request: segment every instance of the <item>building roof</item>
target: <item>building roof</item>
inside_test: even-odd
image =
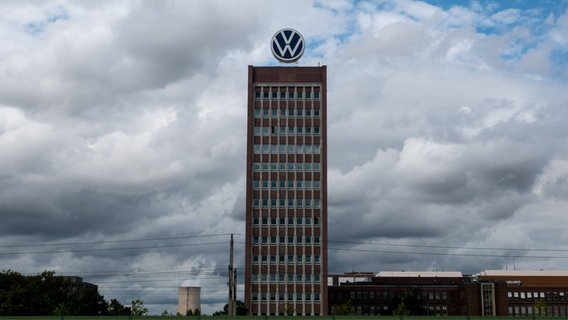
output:
[[[379,277],[433,277],[431,278],[440,277],[438,278],[447,277],[445,278],[454,277],[463,277],[462,272],[453,272],[421,271],[381,271],[374,276]]]
[[[555,277],[562,276],[568,276],[568,270],[487,270],[479,272],[479,276],[484,277],[497,277],[518,276],[557,276]]]

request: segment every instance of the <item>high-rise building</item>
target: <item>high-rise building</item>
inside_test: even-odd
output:
[[[327,187],[326,66],[304,67],[294,66],[260,67],[248,66],[248,103],[247,138],[245,304],[251,315],[327,315],[327,304]]]

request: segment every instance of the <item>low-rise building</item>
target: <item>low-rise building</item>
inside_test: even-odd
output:
[[[487,270],[474,275],[464,275],[460,272],[409,272],[349,273],[330,276],[329,299],[329,313],[333,314],[348,307],[351,314],[364,315],[387,315],[398,314],[454,316],[466,315],[475,316],[527,316],[531,315],[564,316],[568,315],[568,271],[527,271]]]

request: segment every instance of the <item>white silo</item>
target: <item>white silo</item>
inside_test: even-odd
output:
[[[201,287],[179,287],[178,296],[178,304],[177,313],[181,315],[187,315],[188,311],[190,310],[195,314],[197,310],[201,311],[200,304],[200,295]]]

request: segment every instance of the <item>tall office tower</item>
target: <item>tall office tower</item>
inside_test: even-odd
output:
[[[248,66],[248,115],[247,144],[245,300],[250,315],[327,315],[327,173],[326,88],[326,67],[260,67]]]

